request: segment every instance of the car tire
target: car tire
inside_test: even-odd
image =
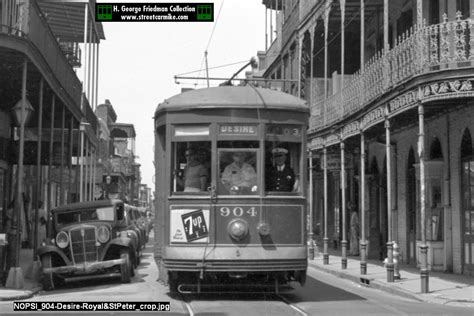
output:
[[[168,279],[168,284],[170,293],[178,293],[179,277],[177,276],[175,277],[174,278],[170,272]]]
[[[131,269],[133,269],[133,266],[130,261],[130,258],[128,250],[124,249],[120,251],[120,258],[124,260],[124,261],[120,266],[121,278],[121,282],[124,283],[130,283],[131,281]]]
[[[43,289],[49,291],[54,289],[55,287],[54,278],[53,273],[43,273],[42,279]],[[41,257],[41,261],[42,267],[43,269],[52,267],[52,258],[51,254],[46,254]]]

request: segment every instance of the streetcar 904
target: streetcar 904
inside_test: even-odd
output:
[[[249,85],[241,86],[223,86],[187,91],[167,99],[158,105],[154,116],[155,130],[156,203],[155,212],[155,257],[160,273],[160,280],[168,284],[172,292],[201,292],[240,287],[245,289],[265,287],[279,291],[294,281],[304,284],[307,268],[306,226],[307,202],[306,132],[310,110],[303,100],[279,91]]]

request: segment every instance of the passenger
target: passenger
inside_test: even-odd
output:
[[[292,192],[294,189],[296,179],[295,174],[292,168],[286,165],[286,159],[288,151],[287,149],[278,147],[273,149],[272,152],[275,165],[270,168],[267,173],[266,182],[267,191],[288,192]]]
[[[181,178],[177,172],[175,172],[177,183],[182,187],[184,187],[184,192],[196,192],[205,191],[206,189],[208,175],[208,171],[206,167],[199,161],[196,151],[192,148],[188,148],[185,153],[187,164]]]
[[[227,190],[231,194],[251,194],[257,192],[257,176],[255,171],[253,167],[249,164],[244,161],[245,152],[237,151],[232,154],[233,162],[226,167],[222,175],[222,182]]]

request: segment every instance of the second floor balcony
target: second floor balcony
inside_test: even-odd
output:
[[[459,11],[454,21],[448,21],[446,14],[441,24],[423,25],[413,28],[397,39],[392,48],[387,51],[381,51],[371,58],[362,69],[350,76],[346,75],[344,79],[345,84],[342,89],[326,98],[321,99],[322,78],[313,78],[313,96],[313,101],[311,105],[310,132],[318,132],[344,120],[349,117],[368,108],[376,101],[387,95],[391,92],[403,90],[411,81],[431,74],[443,79],[443,73],[451,77],[448,72],[456,71],[458,80],[447,82],[443,85],[435,84],[430,89],[429,93],[442,93],[448,91],[467,92],[472,93],[472,87],[469,80],[462,80],[463,73],[472,74],[469,70],[474,70],[474,19],[470,18],[463,20]],[[415,96],[420,97],[429,92],[419,90]],[[424,81],[429,83],[429,78]]]

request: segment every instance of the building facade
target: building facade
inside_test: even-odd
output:
[[[103,28],[94,18],[95,1],[76,1],[72,2],[21,0],[1,0],[0,5],[0,100],[0,188],[0,236],[8,240],[11,260],[7,262],[1,257],[0,273],[8,273],[9,267],[19,267],[17,254],[20,248],[36,249],[40,242],[36,239],[39,214],[49,218],[48,213],[52,208],[69,202],[93,200],[93,179],[98,141],[98,122],[93,110],[97,102],[98,53],[100,41],[105,39]],[[77,69],[83,72],[83,78],[78,78]]]
[[[331,0],[284,1],[265,0],[270,23],[276,23],[277,36],[265,52],[260,52],[259,57],[264,67],[259,73],[266,79],[280,79],[280,83],[270,85],[306,99],[311,107],[308,147],[313,157],[314,191],[309,195],[313,197],[314,212],[313,225],[316,238],[325,247],[342,248],[343,260],[349,248],[351,213],[355,211],[359,215],[362,258],[384,259],[393,255],[394,241],[399,247],[401,261],[423,268],[425,255],[428,269],[474,275],[474,163],[472,134],[474,130],[474,90],[472,85],[474,78],[474,18],[471,11],[474,7],[474,1],[467,0],[447,1],[399,0],[395,1]]]
[[[104,122],[103,131],[108,130],[101,139],[100,154],[100,164],[97,169],[97,178],[96,176],[97,189],[95,194],[96,198],[118,198],[137,206],[139,205],[139,187],[141,179],[140,172],[140,165],[135,161],[136,156],[135,141],[136,135],[134,125],[126,123],[117,123],[117,115],[112,105],[109,100],[105,100],[105,103],[98,105],[96,112],[97,116],[101,122]]]

